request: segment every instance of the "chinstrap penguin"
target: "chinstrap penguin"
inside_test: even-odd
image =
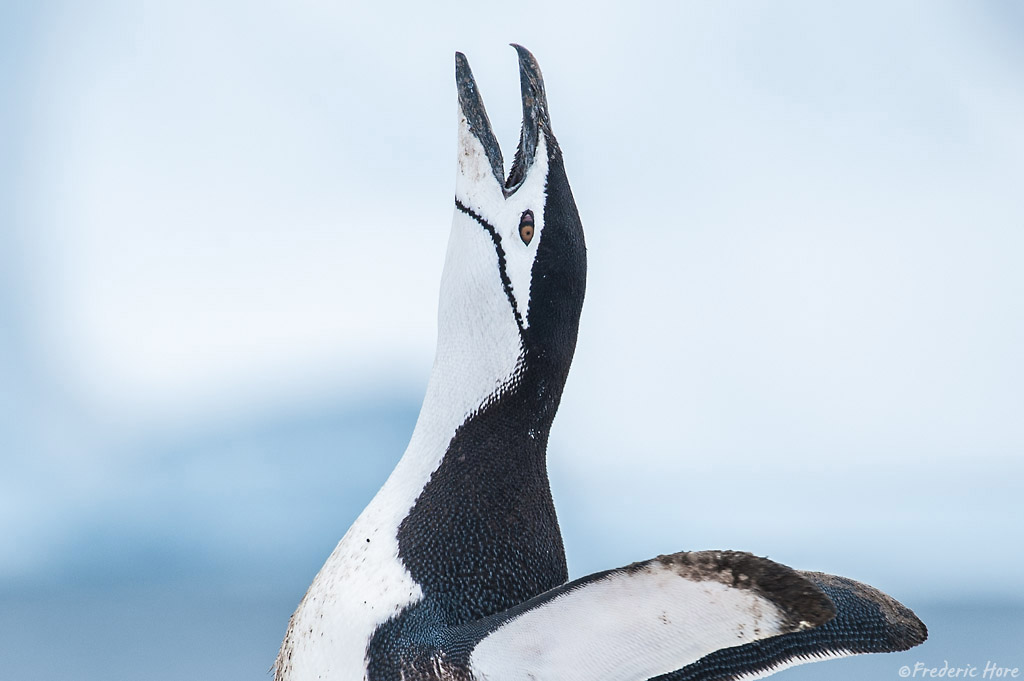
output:
[[[574,352],[586,278],[586,251],[582,227],[551,125],[541,72],[529,51],[516,45],[519,60],[523,114],[521,137],[509,177],[466,57],[457,53],[458,144],[454,218],[441,282],[436,356],[423,405],[407,450],[385,484],[334,549],[292,616],[274,668],[275,681],[351,680],[566,681],[704,681],[760,678],[802,662],[861,653],[904,650],[925,640],[927,630],[909,609],[874,588],[841,577],[798,570],[745,553],[728,551],[681,552],[569,581],[562,542],[549,487],[545,460],[548,437]]]

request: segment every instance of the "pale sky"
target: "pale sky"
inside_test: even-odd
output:
[[[933,594],[968,580],[972,556],[986,554],[981,583],[1019,561],[1024,435],[1024,191],[1024,13],[1016,3],[632,3],[552,6],[546,3],[306,3],[51,3],[2,21],[11,78],[0,119],[12,134],[0,172],[0,197],[10,201],[0,228],[0,373],[7,413],[0,430],[14,463],[0,518],[50,508],[12,541],[62,536],[72,522],[31,486],[41,472],[55,471],[52,491],[102,495],[120,479],[109,442],[316,400],[322,394],[418,396],[431,365],[438,284],[452,211],[456,111],[453,52],[467,53],[508,160],[519,132],[519,85],[512,40],[532,49],[545,73],[553,122],[587,234],[590,270],[578,351],[552,442],[552,473],[570,553],[588,542],[607,542],[607,559],[628,561],[682,548],[739,548],[913,586],[925,570]],[[931,566],[931,557],[951,546],[960,553]]]

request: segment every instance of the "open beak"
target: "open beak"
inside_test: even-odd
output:
[[[520,140],[509,176],[505,180],[502,153],[491,127],[481,96],[465,55],[456,52],[456,79],[460,110],[466,121],[471,135],[479,142],[494,177],[506,197],[512,195],[525,179],[534,163],[540,137],[544,133],[550,150],[554,143],[550,122],[542,74],[534,57],[525,47],[513,44],[518,53],[520,72],[523,119]],[[460,154],[471,152],[460,148]]]

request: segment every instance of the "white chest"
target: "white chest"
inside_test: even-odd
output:
[[[398,558],[397,524],[394,489],[396,481],[392,478],[359,517],[328,558],[292,617],[277,665],[276,681],[308,681],[327,679],[365,679],[366,649],[371,637],[378,626],[421,598],[422,593]]]

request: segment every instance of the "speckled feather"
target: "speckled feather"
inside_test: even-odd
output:
[[[835,605],[837,616],[819,627],[716,651],[692,665],[660,677],[655,681],[745,681],[762,678],[792,666],[806,663],[858,654],[902,651],[922,643],[927,637],[927,628],[909,609],[877,589],[843,577],[814,572],[801,572],[807,579],[822,590]]]

